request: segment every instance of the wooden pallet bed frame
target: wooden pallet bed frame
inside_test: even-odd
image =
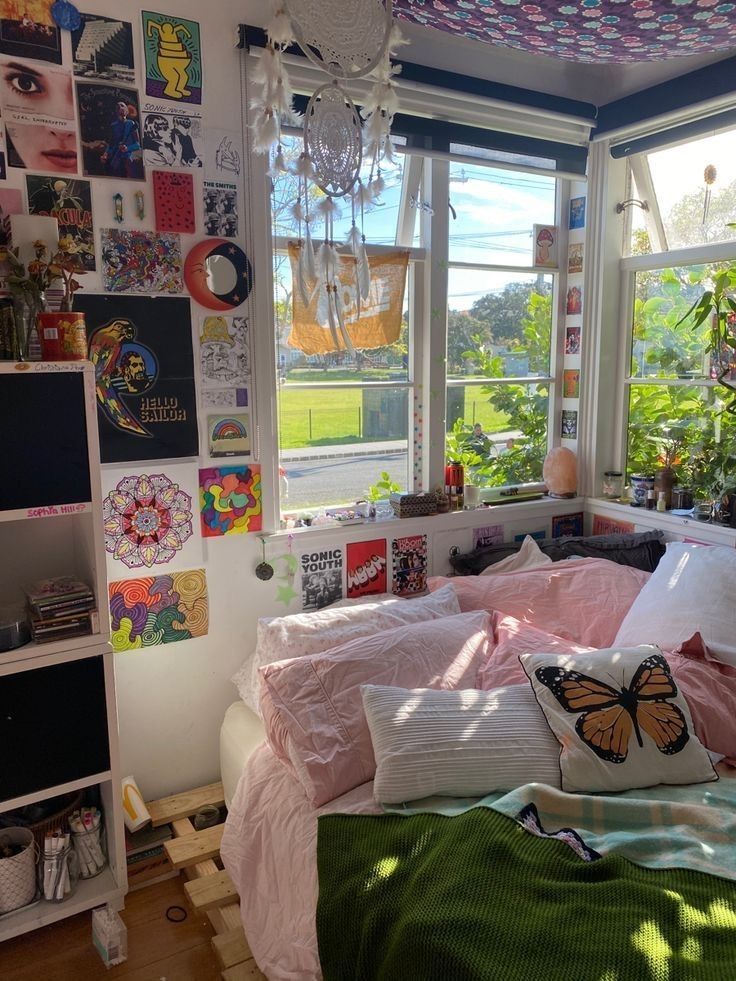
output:
[[[215,861],[219,856],[224,823],[197,832],[190,819],[205,805],[222,806],[224,802],[223,785],[219,782],[190,791],[147,803],[154,827],[170,823],[174,838],[164,843],[166,854],[173,867],[182,872],[187,879],[185,890],[194,912],[206,914],[215,932],[212,942],[216,957],[221,966],[223,981],[268,981],[254,960],[243,931],[238,894],[227,872],[221,869]]]

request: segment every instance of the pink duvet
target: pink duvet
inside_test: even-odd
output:
[[[318,981],[322,978],[318,957],[315,918],[318,891],[316,860],[317,820],[319,815],[337,811],[344,813],[378,813],[382,810],[372,799],[372,780],[315,810],[309,803],[301,786],[264,743],[253,754],[247,762],[229,811],[221,846],[221,858],[239,893],[244,930],[257,964],[271,981]]]

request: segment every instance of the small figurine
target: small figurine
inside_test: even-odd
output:
[[[119,223],[123,223],[123,201],[122,194],[118,192],[113,196],[114,210],[114,220]]]
[[[144,208],[145,201],[143,191],[137,190],[134,195],[135,199],[137,217],[142,220],[144,219],[145,215],[145,206]]]

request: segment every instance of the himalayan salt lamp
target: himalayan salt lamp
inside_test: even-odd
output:
[[[543,468],[543,478],[550,497],[561,498],[569,498],[575,496],[577,488],[577,466],[576,455],[572,450],[562,447],[556,447],[549,451],[544,461]]]

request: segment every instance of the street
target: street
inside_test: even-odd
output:
[[[282,512],[298,511],[328,503],[340,504],[366,498],[368,487],[376,481],[383,470],[396,482],[406,486],[407,455],[405,451],[381,454],[330,458],[299,461],[283,462],[288,477],[288,496],[281,501]]]

